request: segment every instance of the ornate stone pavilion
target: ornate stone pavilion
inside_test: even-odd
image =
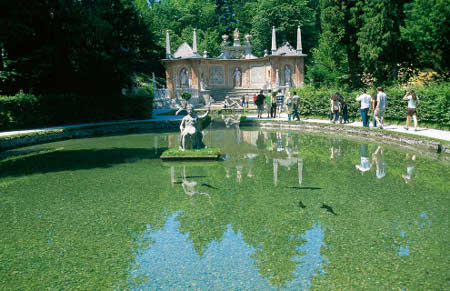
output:
[[[272,30],[272,42],[271,55],[266,50],[264,57],[258,58],[252,54],[252,46],[250,42],[251,35],[246,35],[244,44],[240,43],[239,31],[236,29],[233,34],[233,44],[228,43],[228,35],[222,35],[223,41],[221,47],[222,53],[216,58],[209,57],[205,50],[201,56],[197,50],[196,30],[193,34],[193,44],[191,48],[185,41],[172,55],[170,47],[169,31],[166,34],[166,57],[163,61],[166,71],[167,97],[178,97],[185,92],[190,92],[195,97],[201,97],[206,101],[211,95],[216,101],[223,99],[224,95],[236,96],[244,94],[252,94],[262,89],[272,89],[277,90],[286,88],[303,86],[304,76],[304,59],[306,55],[302,53],[302,47],[300,26],[297,30],[297,46],[295,50],[287,41],[280,47],[276,48],[276,37],[275,26]]]

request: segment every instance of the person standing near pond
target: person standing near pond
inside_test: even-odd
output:
[[[270,89],[269,89],[267,94],[265,96],[265,102],[267,110],[267,115],[268,119],[270,117],[271,107],[271,98],[272,94]]]
[[[373,117],[373,126],[375,129],[376,125],[376,122],[375,111],[377,104],[377,92],[375,92],[372,96],[371,105],[370,107],[372,111]]]
[[[277,91],[273,92],[270,101],[271,106],[270,109],[270,117],[272,118],[276,118],[277,101]]]
[[[344,124],[349,122],[348,119],[348,105],[345,99],[343,99],[342,102],[341,106],[341,110],[343,121]]]
[[[380,129],[383,129],[384,121],[384,114],[386,106],[387,98],[386,94],[382,91],[382,87],[378,87],[377,90],[377,102],[375,110],[375,117]]]
[[[291,119],[291,118],[293,111],[293,107],[292,98],[289,93],[286,99],[286,109],[288,117],[289,122]]]
[[[257,94],[256,102],[255,102],[257,106],[258,114],[258,118],[262,118],[262,114],[264,110],[264,105],[265,97],[263,93],[263,90],[261,90],[259,94],[258,96]]]
[[[334,123],[337,121],[338,121],[339,117],[340,106],[337,94],[333,94],[330,99],[331,107],[332,118],[331,122]]]
[[[363,89],[361,90],[362,94],[355,99],[356,101],[360,101],[361,103],[360,111],[363,124],[364,127],[369,127],[369,120],[368,113],[370,105],[371,100],[371,96],[367,94],[365,89]]]
[[[294,96],[292,98],[293,110],[292,117],[293,121],[296,117],[298,122],[300,120],[299,116],[300,104],[300,97],[298,96],[296,91],[293,92]]]
[[[281,113],[283,109],[284,97],[283,91],[281,89],[279,92],[278,90],[277,98],[277,102],[278,116],[281,117]]]
[[[407,118],[406,125],[405,129],[408,130],[409,128],[410,120],[412,115],[414,122],[414,129],[416,132],[417,128],[417,113],[416,111],[417,107],[420,103],[419,99],[416,95],[415,91],[411,89],[407,92],[403,98],[403,100],[408,100],[408,105]]]

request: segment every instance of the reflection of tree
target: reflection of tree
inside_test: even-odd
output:
[[[380,183],[373,172],[360,176],[353,166],[360,161],[360,144],[348,141],[339,163],[330,163],[329,138],[300,134],[292,137],[292,156],[303,159],[302,185],[323,187],[320,191],[287,188],[297,184],[298,171],[281,167],[276,190],[273,186],[273,158],[287,158],[287,151],[277,152],[259,148],[254,144],[243,142],[237,146],[235,131],[218,131],[213,133],[212,146],[221,145],[230,156],[230,160],[209,164],[203,163],[186,167],[186,176],[206,176],[192,179],[197,182],[195,190],[210,193],[213,206],[205,196],[194,197],[195,203],[191,204],[181,185],[182,168],[172,164],[168,166],[153,158],[153,135],[133,135],[87,139],[81,143],[69,141],[56,144],[72,151],[88,148],[95,149],[132,147],[148,149],[141,160],[132,164],[121,162],[109,167],[69,169],[77,161],[69,155],[57,162],[64,166],[55,168],[59,171],[45,171],[46,183],[42,183],[43,174],[30,175],[4,187],[12,178],[7,173],[37,173],[32,167],[48,169],[52,161],[43,156],[34,158],[33,164],[0,162],[2,200],[1,207],[2,227],[0,233],[3,248],[4,270],[22,272],[14,281],[18,289],[29,289],[29,282],[34,282],[35,289],[67,289],[67,281],[74,282],[82,289],[126,289],[129,263],[139,248],[137,242],[154,243],[143,238],[146,229],[158,230],[162,228],[170,214],[183,210],[178,218],[180,231],[188,236],[198,254],[202,253],[212,241],[221,242],[230,224],[234,232],[241,232],[243,240],[257,251],[252,255],[260,272],[276,286],[287,286],[300,261],[291,261],[296,256],[303,257],[304,251],[299,245],[306,245],[300,236],[319,222],[323,231],[326,247],[319,250],[329,261],[324,267],[327,275],[314,279],[313,286],[318,289],[348,290],[352,288],[365,289],[445,289],[447,283],[441,276],[447,272],[448,258],[441,255],[448,247],[444,237],[449,225],[447,220],[448,182],[444,173],[449,164],[421,159],[417,167],[426,167],[419,177],[421,183],[404,184],[400,177],[405,171],[404,156],[391,147],[384,148],[384,158],[389,170]],[[90,163],[97,165],[111,164],[111,159],[128,160],[126,152],[113,151],[103,155],[89,155]],[[236,183],[235,176],[236,165],[242,165],[242,173],[247,173],[251,166],[253,178],[242,175],[242,183]],[[322,202],[331,205],[340,216],[334,216],[319,208]],[[398,249],[407,243],[410,251],[407,257],[399,256]],[[167,148],[168,138],[158,138],[159,148]],[[425,220],[420,213],[427,213],[431,225],[420,226]],[[233,178],[225,179],[226,167],[232,170]],[[307,207],[301,210],[297,205],[299,198]],[[212,185],[218,190],[203,188],[202,183]],[[406,233],[405,239],[401,236],[400,230]],[[86,155],[76,155],[78,160]],[[173,175],[169,166],[174,166]]]

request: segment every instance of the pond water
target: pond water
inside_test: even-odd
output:
[[[162,151],[179,143],[176,133],[134,134],[65,141],[26,147],[2,153],[0,163],[0,263],[0,289],[33,290],[51,289],[212,290],[303,290],[394,289],[398,290],[447,289],[449,280],[449,215],[449,162],[432,155],[428,156],[384,145],[347,140],[342,138],[284,131],[278,132],[236,128],[208,132],[204,140],[207,145],[221,147],[225,154],[220,162],[163,162],[158,158]]]

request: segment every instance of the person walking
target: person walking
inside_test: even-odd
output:
[[[288,117],[289,122],[291,119],[291,118],[293,111],[293,107],[292,98],[288,93],[286,100],[286,110]]]
[[[382,87],[377,87],[377,101],[375,111],[374,110],[375,114],[376,121],[379,126],[380,129],[383,129],[384,123],[384,114],[386,106],[387,98],[386,94],[382,91]]]
[[[257,106],[258,118],[262,118],[262,114],[264,110],[264,105],[265,97],[263,93],[263,90],[261,90],[259,94],[258,96],[257,94],[256,102],[255,102]]]
[[[273,92],[270,100],[271,102],[270,117],[272,118],[276,118],[277,101],[277,92]]]
[[[245,108],[246,103],[245,96],[246,95],[242,95],[241,100],[241,107],[244,108]]]
[[[360,111],[363,124],[364,127],[369,127],[369,120],[368,113],[370,105],[371,100],[371,96],[367,94],[365,89],[363,89],[361,90],[362,94],[355,99],[356,101],[360,101],[361,103]]]
[[[409,128],[410,120],[412,115],[414,122],[414,130],[417,131],[417,114],[416,110],[418,106],[420,103],[419,99],[416,94],[414,90],[413,91],[412,89],[407,92],[403,98],[403,100],[408,100],[408,105],[407,118],[406,125],[405,129],[408,130]]]
[[[293,92],[294,96],[292,98],[293,110],[292,117],[293,121],[296,117],[298,122],[300,120],[299,116],[300,104],[300,97],[298,96],[296,91]]]

